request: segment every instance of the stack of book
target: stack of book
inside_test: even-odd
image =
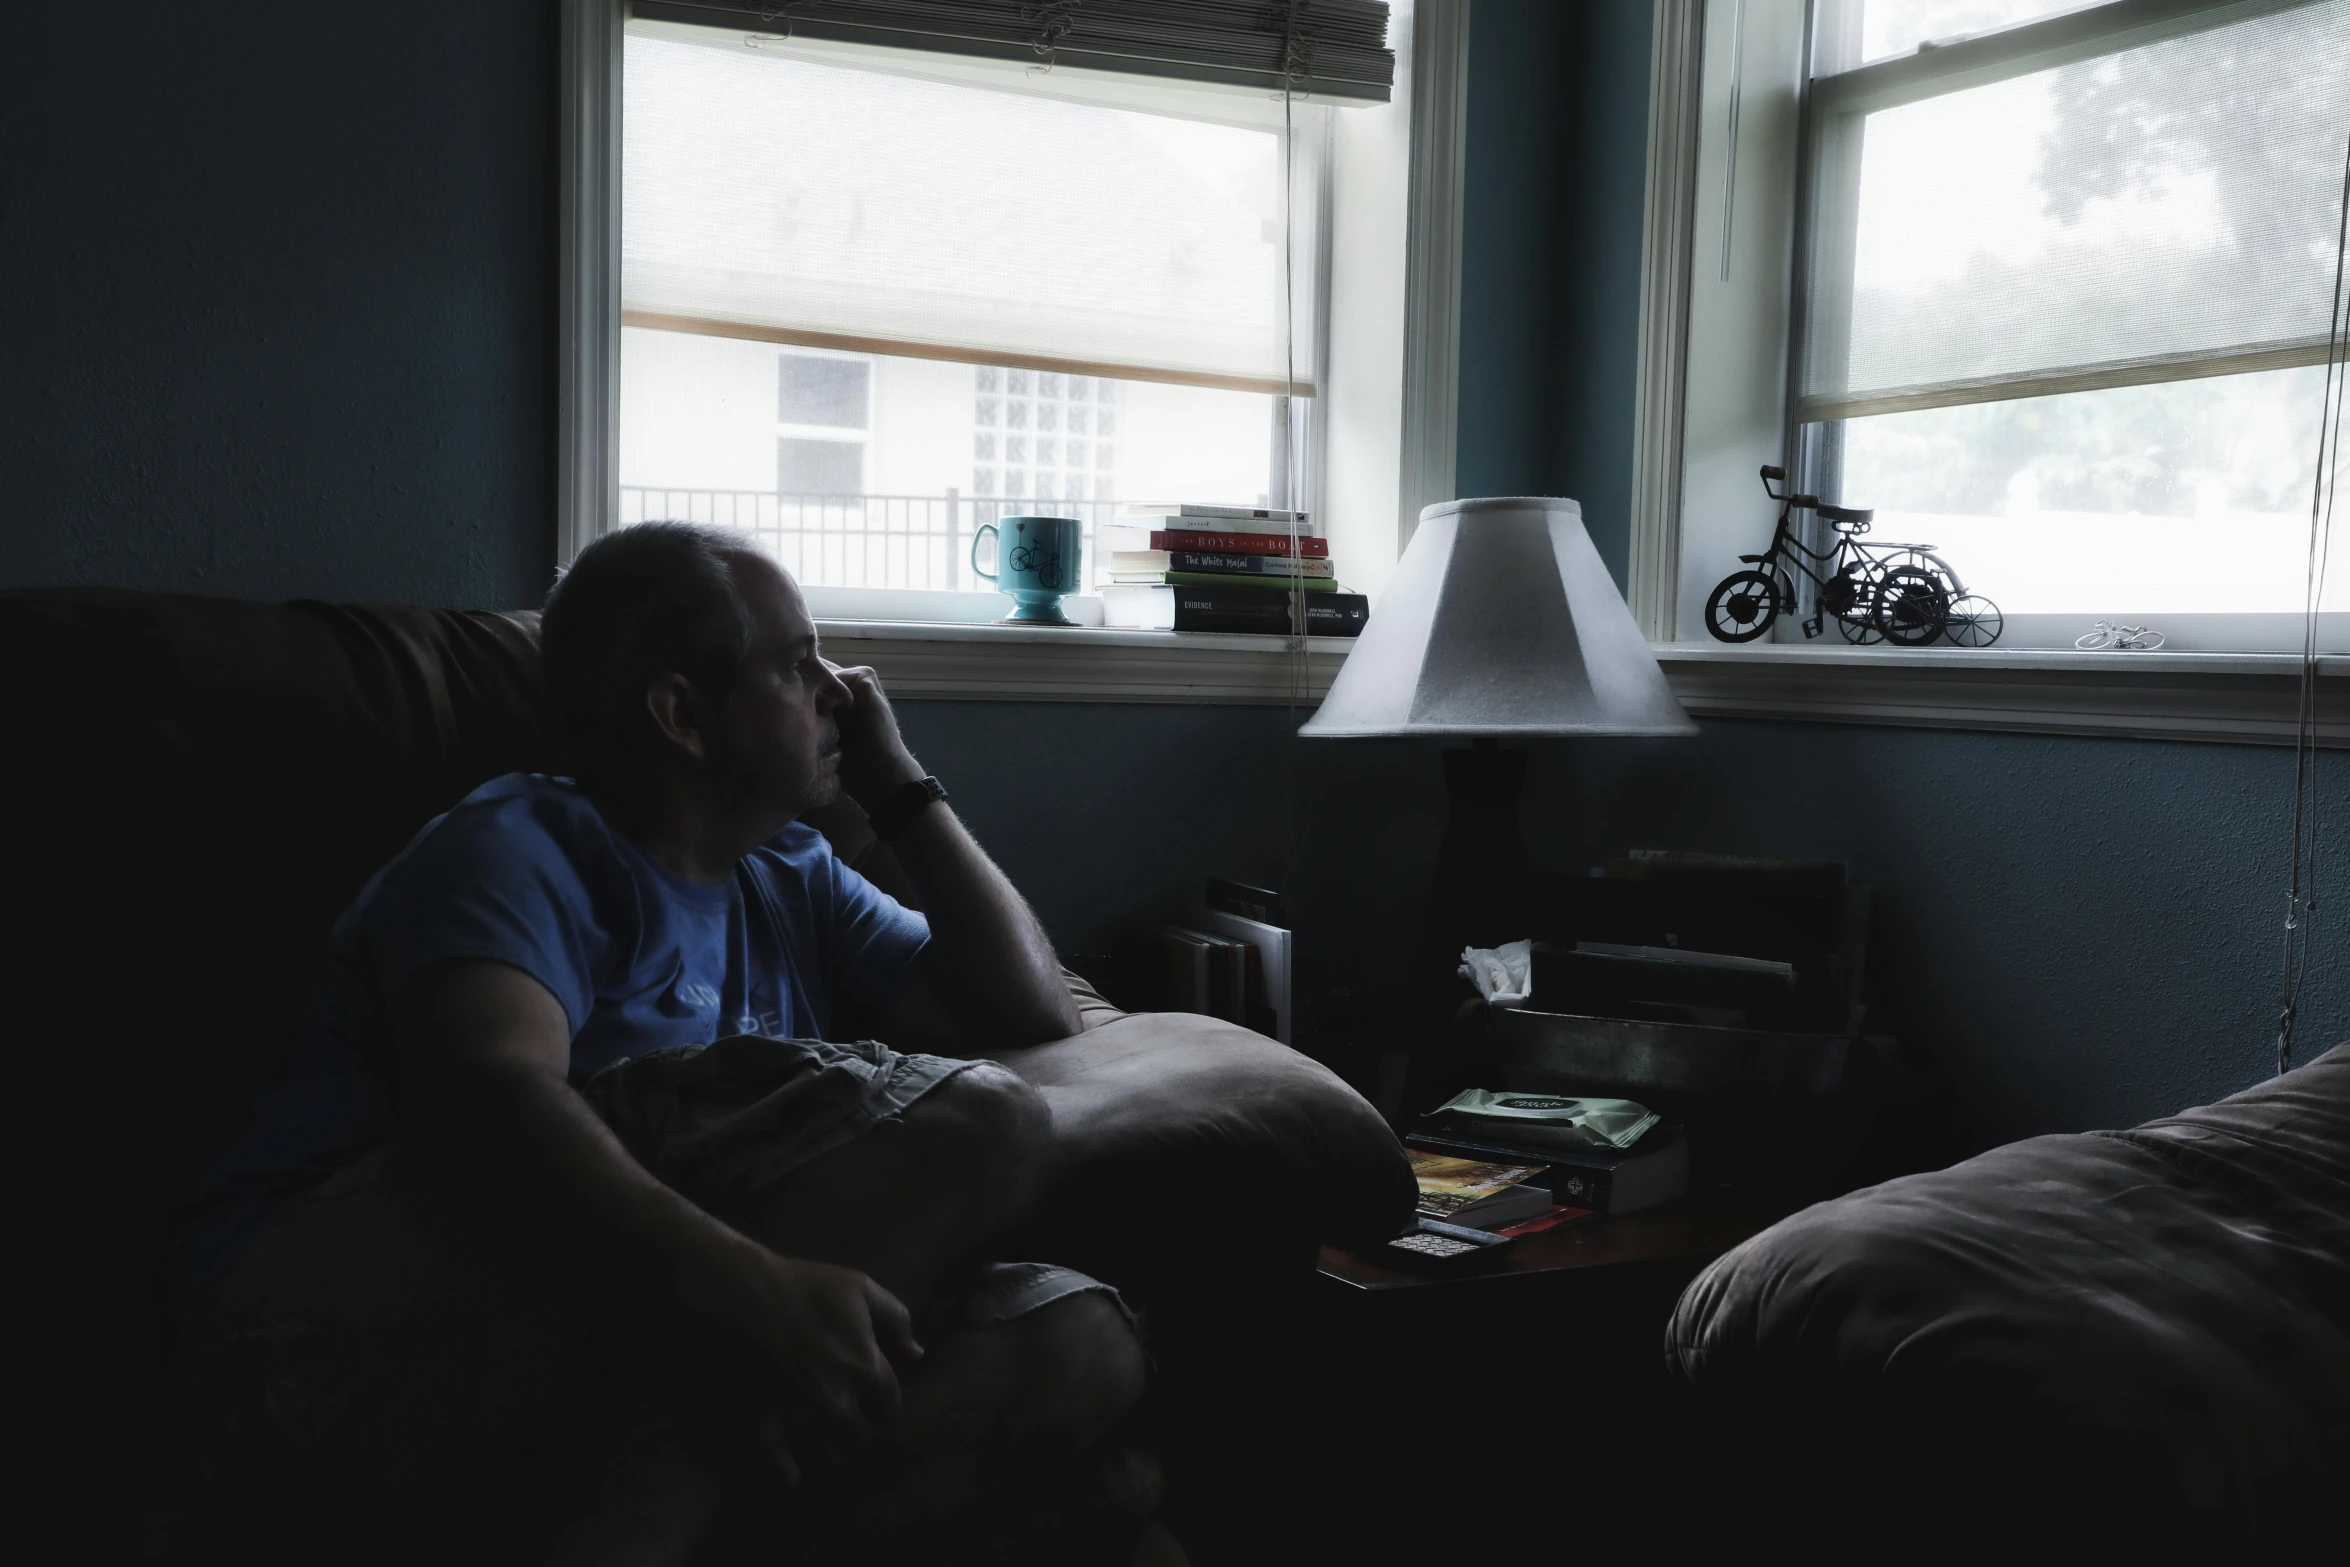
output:
[[[1591,1217],[1596,1209],[1562,1204],[1541,1181],[1547,1168],[1534,1164],[1507,1164],[1452,1157],[1425,1150],[1406,1147],[1418,1189],[1417,1213],[1424,1218],[1512,1237],[1534,1233]]]
[[[1689,1187],[1689,1144],[1679,1125],[1653,1126],[1628,1149],[1529,1146],[1528,1140],[1514,1131],[1496,1131],[1494,1122],[1441,1110],[1425,1119],[1403,1138],[1416,1169],[1425,1168],[1421,1161],[1440,1156],[1449,1163],[1473,1164],[1482,1169],[1523,1171],[1509,1181],[1543,1187],[1553,1201],[1607,1214],[1631,1213],[1682,1197]],[[1451,1220],[1482,1228],[1475,1218]]]
[[[1341,589],[1326,540],[1306,513],[1276,509],[1197,504],[1128,506],[1124,521],[1103,528],[1102,578],[1106,625],[1141,629],[1288,634],[1300,629],[1315,635],[1358,636],[1367,620],[1367,598]]]

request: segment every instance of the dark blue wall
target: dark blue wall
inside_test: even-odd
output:
[[[1633,382],[1637,347],[1651,7],[1623,0],[1567,5],[1547,0],[1476,0],[1470,34],[1467,177],[1464,206],[1462,358],[1456,483],[1461,495],[1556,494],[1577,497],[1594,541],[1620,584],[1625,580],[1629,530]]]
[[[0,192],[0,585],[98,583],[257,597],[312,596],[500,606],[536,602],[551,558],[556,21],[545,0],[404,9],[398,21],[277,0],[141,26],[116,9],[41,8],[18,20],[0,74],[9,175]],[[1907,1027],[1952,1065],[1977,1143],[2050,1128],[2125,1123],[2240,1086],[2262,1074],[2269,1045],[2288,759],[2277,750],[1710,721],[1694,742],[1539,747],[1528,792],[1528,838],[1539,863],[1563,870],[1639,845],[1845,858],[1882,893],[1884,957]],[[1400,744],[1300,745],[1284,709],[909,702],[908,733],[1067,949],[1100,948],[1128,923],[1179,909],[1208,872],[1293,888],[1306,950],[1372,997],[1395,994],[1408,974],[1444,810],[1435,748]],[[1648,46],[1644,4],[1477,0],[1473,28],[1461,485],[1463,492],[1575,494],[1612,566],[1624,560]],[[2310,997],[2313,1042],[2350,1024],[2343,972],[2328,963]],[[2329,821],[2350,807],[2337,764],[2325,776]]]
[[[0,66],[0,366],[0,585],[91,583],[265,597],[302,596],[504,606],[537,602],[548,578],[552,541],[556,11],[550,0],[377,8],[265,1],[196,7],[40,6],[12,15]]]

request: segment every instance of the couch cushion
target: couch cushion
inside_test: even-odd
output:
[[[2350,1045],[2221,1103],[2123,1132],[2041,1137],[1810,1208],[1720,1259],[1684,1295],[1667,1336],[1667,1356],[1707,1408],[1748,1430],[1795,1431],[1804,1467],[1869,1464],[1884,1497],[1974,1495],[1976,1508],[2024,1507],[2084,1529],[2219,1527],[2273,1532],[2350,1521],[2350,1269]]]

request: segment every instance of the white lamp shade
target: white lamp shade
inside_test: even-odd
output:
[[[1568,498],[1518,497],[1457,500],[1427,507],[1383,598],[1318,711],[1299,731],[1309,737],[1431,736],[1484,737],[1689,735],[1696,733],[1583,527],[1578,504]]]

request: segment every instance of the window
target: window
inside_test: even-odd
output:
[[[1805,489],[1877,512],[1871,539],[1927,542],[2007,614],[2005,648],[2067,648],[2098,619],[2153,622],[2178,650],[2298,648],[2350,93],[2350,0],[2195,5],[2143,0],[1813,0],[1806,29],[1773,6],[1710,8],[1693,218],[1678,628],[1697,637],[1705,589],[1767,538],[1772,509],[1753,481],[1757,462],[1788,462]],[[2350,649],[2350,615],[2327,615],[2320,640]],[[2330,613],[2350,579],[2338,561],[2326,586]],[[1801,641],[1795,616],[1773,634]]]
[[[1001,612],[968,559],[979,526],[1028,509],[1078,517],[1087,524],[1089,584],[1093,530],[1132,500],[1316,506],[1313,400],[1321,383],[1331,106],[1267,93],[637,20],[624,37],[618,523],[682,516],[743,528],[812,588],[966,591],[973,619]]]
[[[1815,50],[1811,263],[1798,404],[1817,488],[1877,508],[1879,533],[1930,539],[2015,615],[2152,617],[2204,613],[2298,614],[2302,606],[2343,141],[2350,128],[2350,5],[2337,0],[2147,31],[2144,6],[2108,6],[2110,32],[2086,26],[2033,46],[2016,26],[2068,8],[2036,0],[1822,0]],[[1936,38],[2006,27],[2021,45],[1995,68],[1936,68]]]

